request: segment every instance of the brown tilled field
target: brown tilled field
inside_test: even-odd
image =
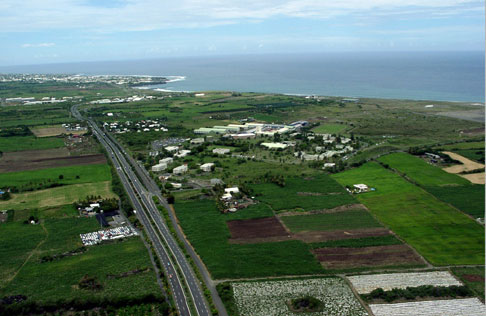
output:
[[[11,172],[42,169],[56,167],[62,167],[74,165],[82,165],[103,163],[107,162],[105,156],[101,154],[86,155],[78,156],[70,156],[69,151],[65,148],[56,148],[58,149],[36,150],[4,153],[0,160],[0,172]]]
[[[277,218],[273,217],[266,218],[254,219],[242,220],[238,220],[228,221],[227,224],[231,234],[232,239],[237,239],[243,242],[246,240],[252,240],[262,238],[287,237],[289,234],[285,229]]]
[[[389,230],[385,228],[368,228],[364,229],[345,230],[327,231],[313,231],[293,233],[293,238],[301,240],[307,243],[311,243],[327,241],[333,240],[352,239],[371,237],[386,236],[392,234]]]
[[[66,128],[59,126],[55,127],[31,127],[30,129],[33,134],[37,137],[49,137],[56,136],[64,134],[68,134]]]
[[[426,264],[408,245],[391,245],[389,246],[382,246],[358,248],[322,248],[313,250],[314,253],[323,266],[328,269],[341,269],[363,267],[374,267],[400,265],[413,265]]]

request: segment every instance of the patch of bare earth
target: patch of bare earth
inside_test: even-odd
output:
[[[59,149],[36,150],[13,152],[6,152],[0,159],[0,172],[10,172],[45,169],[45,168],[62,167],[76,165],[83,165],[105,163],[107,158],[102,154],[97,154],[74,156],[69,156],[69,151],[65,148],[57,148]]]
[[[313,231],[293,233],[293,238],[301,240],[307,243],[313,243],[334,240],[350,239],[354,239],[370,237],[375,237],[391,235],[391,233],[388,229],[384,228],[368,228],[364,229],[347,230],[325,231]]]
[[[445,151],[443,153],[447,154],[453,159],[461,162],[463,165],[455,165],[442,169],[445,171],[451,173],[457,174],[475,184],[485,184],[485,172],[466,174],[460,174],[458,173],[465,172],[485,168],[485,165],[471,160],[456,153]]]
[[[40,128],[30,128],[31,132],[37,137],[49,137],[56,136],[64,134],[67,134],[67,130],[63,127],[44,127]]]
[[[465,274],[461,276],[467,281],[472,282],[484,282],[485,280],[485,278],[484,277],[480,275],[469,274]]]
[[[268,241],[280,241],[283,237],[284,241],[289,239],[289,234],[280,222],[276,217],[269,217],[267,218],[228,221],[227,224],[231,234],[230,242],[235,243],[261,242]]]
[[[420,264],[426,264],[411,248],[406,245],[391,245],[389,246],[384,246],[357,248],[324,248],[314,249],[313,252],[322,265],[328,269],[337,269],[363,267],[375,267],[399,265]]]

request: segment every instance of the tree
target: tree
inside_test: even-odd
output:
[[[65,178],[64,177],[61,173],[61,175],[59,175],[59,179],[61,180]]]

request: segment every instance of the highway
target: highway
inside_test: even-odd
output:
[[[133,171],[131,165],[127,162],[125,153],[117,146],[112,141],[92,120],[88,119],[87,121],[95,135],[106,150],[115,167],[117,172],[124,187],[135,208],[137,217],[143,225],[148,237],[152,242],[155,251],[160,260],[172,291],[177,310],[181,316],[192,315],[191,309],[195,310],[198,316],[207,316],[211,315],[207,302],[204,296],[198,280],[184,254],[171,234],[152,198],[154,195],[145,189]],[[75,105],[71,110],[74,116],[80,120],[84,120]],[[188,298],[184,288],[187,288],[189,296]]]

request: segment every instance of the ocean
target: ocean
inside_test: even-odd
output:
[[[368,53],[338,53],[288,54],[169,58],[145,60],[73,63],[4,67],[0,67],[0,72],[31,73],[67,73],[172,76],[179,76],[185,79],[154,87],[172,91],[193,91],[226,90],[241,92],[260,92],[293,94],[402,99],[485,102],[485,65],[484,52],[402,52]]]

